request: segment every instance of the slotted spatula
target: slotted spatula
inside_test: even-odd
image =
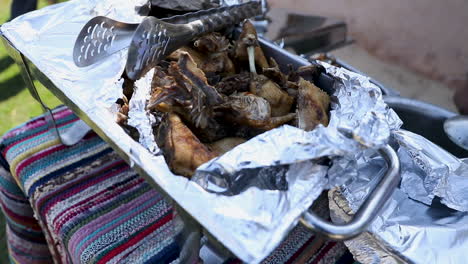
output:
[[[93,64],[121,50],[130,46],[135,31],[140,24],[131,24],[118,21],[102,16],[98,16],[88,21],[79,34],[75,43],[73,53],[73,57],[75,64],[79,67],[85,67]],[[203,10],[182,15],[175,16],[168,18],[161,19],[161,21],[173,24],[185,24],[205,18],[210,15],[227,11],[231,7],[222,7],[207,10]]]

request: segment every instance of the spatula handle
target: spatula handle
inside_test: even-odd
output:
[[[183,15],[178,15],[167,18],[161,20],[169,23],[178,24],[187,24],[196,20],[201,20],[205,19],[209,16],[219,14],[226,12],[230,13],[230,10],[236,10],[236,7],[230,6],[223,6],[225,7],[213,8],[206,10],[202,10],[185,14]],[[252,9],[248,12],[252,12],[252,15],[248,16],[249,17],[244,17],[244,19],[250,17],[257,15],[258,14],[253,11],[257,11],[259,15],[261,10],[259,2],[257,7],[257,2],[250,2],[242,5],[238,5],[238,7],[245,5],[247,6],[243,8],[248,8]],[[233,12],[238,13],[238,10]],[[258,7],[258,10],[254,9]],[[242,19],[238,22],[241,22],[243,19]],[[243,12],[245,11],[240,11]]]
[[[205,11],[195,12],[202,16],[199,20],[194,21],[189,24],[193,25],[195,32],[195,36],[199,36],[208,33],[221,30],[226,27],[239,23],[248,18],[250,18],[261,14],[261,2],[252,1],[247,3],[238,5],[220,8],[213,9]]]

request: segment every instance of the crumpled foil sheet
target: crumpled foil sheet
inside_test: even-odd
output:
[[[468,179],[468,159],[458,159],[428,140],[409,131],[401,130],[393,132],[394,143],[401,163],[402,182],[400,187],[393,194],[379,215],[368,228],[373,239],[362,237],[345,243],[364,263],[387,263],[388,254],[394,254],[395,258],[413,263],[465,263],[468,244],[468,213],[465,208]],[[362,160],[358,161],[358,177],[352,181],[345,184],[341,187],[341,192],[353,212],[357,210],[385,172],[382,166],[385,162],[382,158],[374,155],[364,155]],[[384,248],[387,253],[378,254],[375,250]],[[435,195],[440,198],[434,200]],[[339,221],[344,219],[333,219]]]
[[[416,134],[402,130],[394,133],[394,137],[400,146],[398,153],[402,167],[402,175],[401,189],[411,198],[430,206],[435,197],[439,197],[442,203],[451,208],[459,211],[468,212],[468,165],[462,161],[428,140]]]
[[[132,98],[129,102],[128,125],[132,126],[138,130],[140,136],[139,141],[142,145],[152,153],[155,154],[159,154],[160,150],[155,141],[153,134],[153,126],[157,121],[154,115],[151,114],[146,108],[147,102],[150,98],[151,92],[151,85],[155,69],[152,69],[139,80],[135,81],[134,87],[134,91]]]

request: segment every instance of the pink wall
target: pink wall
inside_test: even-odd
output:
[[[361,45],[377,56],[400,64],[427,75],[435,79],[443,81],[453,88],[468,85],[468,1],[464,0],[378,0],[269,0],[271,7],[277,7],[294,9],[300,12],[335,17],[345,19],[349,26],[352,37]]]

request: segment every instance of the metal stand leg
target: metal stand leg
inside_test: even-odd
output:
[[[29,68],[23,55],[19,54],[20,59],[19,64],[17,60],[17,63],[20,68],[20,71],[23,78],[29,91],[32,96],[41,106],[43,110],[49,129],[52,129],[58,138],[63,142],[61,139],[59,130],[58,130],[52,111],[41,99],[32,79]]]
[[[42,101],[38,92],[34,84],[31,72],[28,66],[27,61],[23,54],[22,54],[9,43],[9,41],[4,38],[1,38],[6,49],[9,54],[20,68],[20,72],[32,97],[40,104],[43,110],[48,126],[64,145],[70,146],[75,144],[83,138],[91,129],[87,124],[80,120],[74,123],[72,127],[69,128],[65,131],[60,132],[58,128],[51,109]]]

